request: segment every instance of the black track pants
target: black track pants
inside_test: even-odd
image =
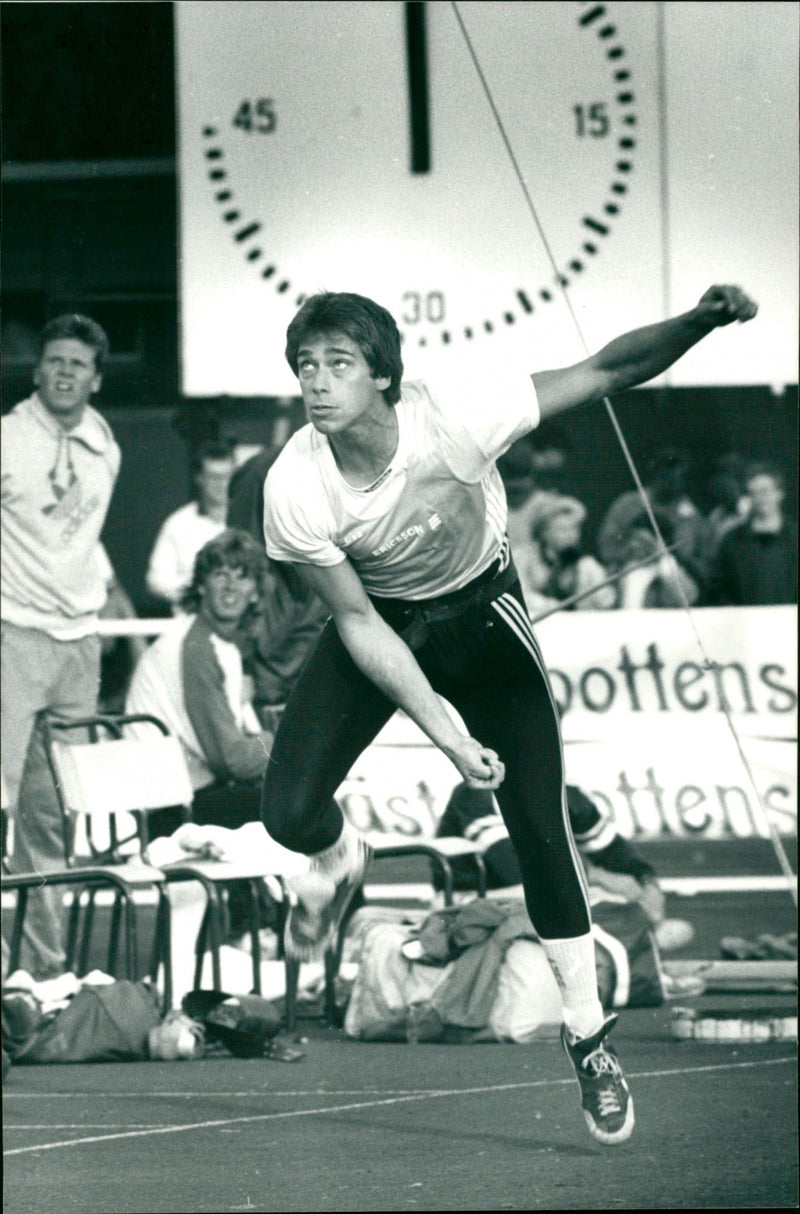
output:
[[[476,599],[453,618],[425,622],[422,637],[411,641],[415,657],[436,692],[448,700],[462,717],[472,737],[498,753],[506,768],[505,780],[495,794],[519,859],[528,912],[539,934],[546,939],[575,937],[589,932],[591,923],[584,876],[569,824],[564,786],[563,759],[557,712],[544,664],[517,581],[491,601]],[[278,730],[264,784],[261,816],[270,835],[290,849],[312,854],[331,845],[340,836],[342,816],[333,796],[359,757],[396,710],[394,704],[357,668],[343,645],[333,622],[329,622],[293,691]],[[412,605],[375,601],[382,615],[400,632]]]

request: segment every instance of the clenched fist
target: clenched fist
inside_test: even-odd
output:
[[[736,321],[743,323],[749,321],[757,314],[758,306],[740,287],[732,285],[714,285],[705,292],[697,304],[696,311],[698,315],[710,328],[723,326]]]

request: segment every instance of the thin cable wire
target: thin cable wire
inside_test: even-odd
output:
[[[461,15],[457,0],[449,0],[474,67],[532,219],[579,339],[587,356],[590,352],[563,276],[560,272],[548,238],[541,221],[481,64]],[[724,696],[721,695],[721,707],[766,826],[779,864],[787,880],[787,886],[797,906],[796,876],[790,864],[779,835],[768,815],[755,781],[753,772]],[[669,551],[663,537],[647,493],[611,402],[607,395],[602,402],[612,426],[644,507],[661,555],[666,555]],[[696,624],[692,608],[680,579],[676,579],[676,588],[707,670],[712,671],[716,665],[710,658]]]
[[[554,614],[559,613],[594,595],[599,590],[616,585],[627,573],[649,566],[661,560],[663,555],[659,552],[656,553],[636,562],[582,591],[575,593],[563,600],[559,601],[557,605],[542,612],[532,617],[532,623],[536,624]],[[677,545],[673,544],[668,551],[674,551]]]

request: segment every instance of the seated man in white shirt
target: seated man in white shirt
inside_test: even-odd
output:
[[[210,441],[200,445],[193,457],[193,476],[197,497],[169,515],[160,528],[152,550],[146,576],[147,587],[151,594],[169,603],[175,613],[179,607],[181,597],[191,582],[195,557],[204,544],[222,533],[226,525],[228,501],[228,487],[235,465],[231,443]]]

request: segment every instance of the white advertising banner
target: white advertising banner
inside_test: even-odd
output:
[[[655,732],[665,720],[697,726],[729,715],[738,731],[750,737],[797,738],[797,609],[793,606],[739,608],[557,613],[535,625],[562,716],[565,739],[596,740],[613,737],[623,727],[629,729],[633,721],[648,721]]]
[[[797,611],[794,606],[671,611],[562,613],[545,620],[537,629],[562,715],[568,781],[578,785],[613,817],[621,832],[629,838],[695,838],[770,837],[770,827],[787,836],[796,833],[797,801],[796,752],[797,722]],[[352,821],[363,830],[383,829],[412,835],[431,834],[459,777],[453,767],[403,714],[397,714],[353,769],[338,796]]]

